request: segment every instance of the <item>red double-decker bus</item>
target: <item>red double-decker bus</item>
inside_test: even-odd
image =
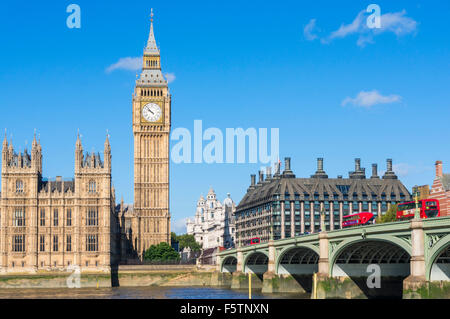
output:
[[[418,206],[420,213],[420,218],[424,219],[429,218],[436,217],[440,217],[440,210],[439,201],[435,199],[424,199],[418,201]],[[397,219],[409,219],[414,218],[415,211],[416,209],[416,205],[415,201],[410,201],[412,202],[407,202],[399,204],[397,210]]]
[[[343,217],[342,228],[345,228],[355,226],[365,225],[373,223],[373,222],[375,218],[373,213],[369,212],[360,212],[362,213],[357,213],[344,216]]]
[[[250,241],[250,245],[259,244],[260,244],[260,238],[258,237],[254,238],[253,237]]]

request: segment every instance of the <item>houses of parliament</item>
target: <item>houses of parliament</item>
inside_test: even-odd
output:
[[[144,50],[142,71],[136,82],[132,98],[132,126],[134,138],[134,204],[116,204],[115,191],[112,182],[112,153],[108,135],[105,140],[103,154],[84,152],[80,135],[76,138],[74,177],[69,180],[58,177],[51,179],[44,178],[42,168],[43,159],[41,141],[34,136],[31,151],[16,152],[12,142],[5,137],[2,147],[0,215],[0,272],[36,272],[42,270],[63,270],[72,265],[80,267],[80,271],[110,271],[111,266],[133,259],[143,259],[143,254],[151,245],[170,241],[169,184],[169,137],[171,125],[171,97],[166,80],[161,72],[160,55],[154,35],[152,14],[148,42]]]

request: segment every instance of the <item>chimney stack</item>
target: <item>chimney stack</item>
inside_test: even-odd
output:
[[[290,167],[291,159],[290,157],[286,157],[285,160],[285,171],[290,171],[291,169]]]
[[[285,169],[282,175],[283,178],[295,178],[295,174],[292,172],[291,167],[291,159],[290,157],[286,157],[285,160]]]
[[[372,165],[372,178],[378,178],[377,171],[377,164],[375,163],[373,164]]]
[[[323,171],[323,158],[317,158],[317,170],[319,171]]]
[[[361,169],[361,162],[360,158],[355,158],[355,172],[359,172]]]
[[[387,159],[387,170],[388,172],[392,172],[392,159]]]
[[[385,179],[396,179],[398,178],[393,170],[392,159],[388,159],[386,160],[387,164],[387,169],[385,173],[382,178]]]
[[[261,183],[264,182],[264,174],[262,170],[260,171],[259,172],[259,182],[257,183]]]
[[[267,167],[266,168],[266,180],[270,180],[272,178],[271,167],[269,166]]]
[[[311,178],[328,178],[328,176],[323,169],[323,158],[317,158],[317,170],[314,175],[311,175]]]
[[[442,161],[436,161],[435,165],[436,171],[436,177],[440,177],[439,178],[443,177]]]
[[[253,174],[251,176],[251,186],[255,186],[256,182],[256,176],[257,175]]]
[[[279,177],[281,172],[281,164],[278,162],[276,162],[275,165],[275,169],[274,178]]]

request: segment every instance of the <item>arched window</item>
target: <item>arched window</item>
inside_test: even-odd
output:
[[[96,183],[95,181],[91,181],[89,182],[88,191],[90,193],[95,193],[97,191],[96,188]]]
[[[24,191],[24,186],[23,181],[19,180],[17,180],[16,183],[16,192],[19,193],[23,193]]]

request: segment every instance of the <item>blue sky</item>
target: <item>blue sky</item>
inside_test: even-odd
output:
[[[0,52],[0,128],[7,128],[17,149],[30,146],[34,129],[40,134],[44,153],[44,176],[73,176],[74,149],[77,129],[82,133],[85,151],[102,150],[107,128],[110,132],[113,155],[113,178],[117,197],[131,203],[133,199],[133,151],[131,121],[131,101],[136,71],[119,68],[107,73],[108,68],[124,58],[141,57],[148,36],[150,7],[155,9],[155,35],[161,50],[163,73],[171,73],[172,128],[183,127],[193,130],[194,119],[203,120],[203,128],[280,128],[280,157],[291,156],[293,171],[301,178],[315,173],[316,157],[325,157],[325,169],[329,176],[345,175],[354,168],[353,158],[360,157],[369,174],[371,163],[378,163],[380,170],[385,169],[385,158],[393,158],[395,170],[408,188],[416,184],[431,184],[434,176],[434,161],[443,160],[445,171],[449,171],[450,156],[448,120],[450,116],[450,3],[442,1],[375,1],[381,8],[382,26],[381,30],[369,30],[365,25],[368,14],[363,12],[372,1],[280,1],[276,2],[246,1],[76,1],[55,1],[2,2],[0,6],[0,37],[2,45]],[[228,191],[238,203],[248,187],[250,175],[258,170],[262,164],[171,164],[171,208],[174,230],[183,232],[183,219],[194,214],[196,200],[212,186],[222,200]],[[81,29],[68,29],[66,8],[72,2],[81,7]]]

